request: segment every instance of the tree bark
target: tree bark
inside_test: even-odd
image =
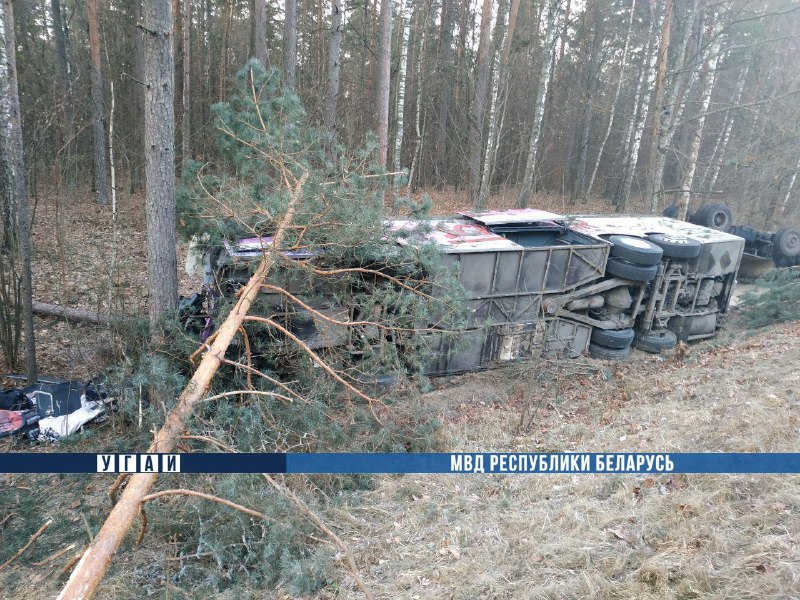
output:
[[[550,0],[545,5],[541,22],[546,24],[545,38],[543,48],[543,54],[539,77],[538,89],[533,108],[533,127],[531,132],[525,171],[522,186],[517,201],[516,206],[520,208],[526,207],[533,190],[545,107],[545,102],[550,84],[552,61],[556,29],[555,25],[556,11],[558,7],[558,0]]]
[[[666,153],[674,135],[675,113],[682,110],[683,101],[679,102],[681,76],[688,63],[686,52],[692,28],[691,24],[695,17],[697,0],[692,0],[686,15],[686,23],[679,52],[680,61],[673,74],[670,86],[670,93],[666,103],[656,104],[658,112],[654,121],[654,139],[651,143],[650,163],[652,167],[651,173],[649,195],[649,208],[652,213],[657,212],[660,203],[661,187],[666,159]],[[666,61],[666,53],[669,43],[667,40],[663,60]],[[686,88],[690,88],[692,83],[691,75]],[[667,37],[669,34],[669,27],[667,27]]]
[[[182,82],[182,95],[181,140],[182,144],[181,153],[181,159],[184,169],[192,156],[191,147],[191,0],[183,0],[182,7],[182,26],[183,44],[182,69],[183,73]]]
[[[284,84],[287,89],[294,91],[296,84],[297,37],[297,0],[285,0],[285,10],[283,52]]]
[[[262,67],[266,68],[267,64],[267,49],[266,45],[267,31],[267,4],[266,0],[254,0],[254,25],[255,29],[254,34],[254,57],[260,63]]]
[[[337,107],[339,91],[341,64],[341,47],[343,31],[342,21],[343,9],[343,0],[332,0],[331,30],[329,42],[328,71],[328,84],[324,123],[327,130],[327,153],[329,161],[334,161],[336,157],[337,127]]]
[[[441,27],[441,41],[439,67],[439,76],[441,83],[441,92],[439,102],[439,119],[435,144],[435,157],[434,164],[436,172],[436,184],[439,189],[446,183],[447,153],[447,128],[452,90],[453,68],[453,49],[452,44],[456,10],[456,0],[443,0]]]
[[[650,21],[647,34],[648,44],[645,49],[643,61],[643,71],[638,80],[634,98],[634,109],[629,121],[625,136],[626,149],[623,155],[623,161],[622,170],[623,178],[615,204],[618,212],[623,212],[627,209],[627,205],[633,180],[638,162],[642,139],[649,111],[649,96],[656,74],[658,55],[658,48],[651,39],[656,19],[654,8],[655,1],[651,0],[650,7]],[[647,90],[646,94],[641,91],[643,87]],[[649,51],[652,45],[656,51]]]
[[[177,303],[176,211],[175,196],[174,102],[174,63],[171,36],[173,21],[171,0],[150,0],[145,3],[144,20],[145,38],[144,42],[145,62],[145,158],[149,307],[151,334],[156,343],[160,338],[161,320],[166,312],[174,308]]]
[[[784,219],[787,215],[787,209],[789,202],[791,196],[797,179],[798,173],[800,170],[800,159],[799,159],[791,176],[789,184],[785,195],[781,203],[781,210],[780,217]]]
[[[225,0],[222,7],[224,20],[223,31],[223,38],[220,55],[219,73],[218,96],[219,102],[223,102],[225,98],[225,91],[227,75],[227,70],[230,46],[230,39],[232,26],[234,6],[234,0]]]
[[[133,54],[134,76],[137,82],[144,81],[144,60],[143,31],[139,28],[143,21],[142,6],[142,0],[132,0],[133,32]],[[137,150],[131,163],[131,192],[141,186],[142,170],[141,156],[144,151],[144,139],[142,129],[138,126],[135,130],[135,141],[134,146]],[[135,113],[137,122],[142,123],[144,119],[144,86],[138,82],[135,87]]]
[[[301,189],[307,175],[303,175],[292,194],[286,211],[276,231],[272,246],[273,252],[265,255],[256,271],[239,295],[239,299],[227,318],[217,330],[213,344],[204,355],[192,378],[179,397],[177,403],[167,415],[164,424],[156,434],[147,453],[170,453],[196,407],[202,402],[232,340],[236,336],[274,261],[274,251],[280,248],[286,229],[292,221]],[[94,595],[124,537],[140,510],[142,501],[152,487],[157,477],[157,473],[138,473],[130,476],[128,484],[92,543],[79,561],[59,595],[57,600],[88,600]]]
[[[7,187],[1,195],[7,201],[13,196],[9,206],[16,212],[11,212],[14,238],[13,244],[18,253],[22,269],[21,277],[22,311],[23,330],[25,337],[26,367],[29,385],[37,380],[37,368],[35,352],[35,336],[33,318],[30,230],[31,226],[26,189],[23,136],[18,89],[13,7],[12,0],[2,0],[0,20],[3,56],[0,56],[0,112],[3,120],[1,124],[3,144],[0,148],[4,157],[12,157],[11,161],[13,184],[8,175],[8,161],[3,178]]]
[[[692,187],[697,166],[698,157],[708,110],[717,74],[716,70],[719,56],[720,40],[716,33],[716,28],[712,27],[711,38],[715,41],[711,43],[709,54],[700,77],[701,83],[700,113],[693,135],[687,159],[687,163],[681,187],[682,190],[678,207],[678,218],[686,220],[692,193]]]
[[[480,208],[488,207],[488,200],[494,176],[495,165],[505,111],[507,91],[508,67],[511,47],[521,0],[511,0],[510,8],[506,22],[504,1],[500,0],[500,4],[493,39],[498,43],[502,36],[502,43],[496,47],[492,77],[492,88],[489,107],[489,118],[485,154],[478,201],[475,207]]]
[[[699,189],[710,194],[713,193],[722,165],[727,145],[731,135],[735,119],[735,113],[731,110],[726,110],[723,125],[723,127],[713,150],[711,159],[701,182]],[[750,65],[748,63],[743,69],[738,79],[733,104],[735,106],[739,104],[741,100]]]
[[[608,123],[605,133],[600,145],[594,167],[585,192],[585,197],[588,198],[591,194],[596,176],[599,168],[605,146],[609,138],[611,132],[624,77],[630,40],[633,24],[633,19],[635,11],[636,0],[632,0],[629,15],[627,32],[624,44],[620,65],[620,71],[617,79],[617,83],[611,105]]]
[[[376,111],[378,143],[378,153],[377,162],[379,167],[386,167],[387,163],[388,143],[388,124],[390,89],[391,36],[392,16],[392,0],[381,0],[380,15],[380,35],[378,47],[378,75],[376,99]]]
[[[650,134],[650,141],[648,151],[648,162],[646,175],[646,187],[647,203],[652,213],[654,209],[654,203],[658,201],[654,200],[655,174],[658,150],[658,141],[660,122],[664,117],[663,98],[671,34],[671,24],[674,5],[674,0],[666,0],[662,25],[660,42],[658,51],[656,80],[654,90],[654,116]]]
[[[395,134],[392,171],[397,174],[401,168],[401,156],[404,134],[404,115],[408,49],[410,20],[408,16],[408,8],[401,13],[402,28],[401,37],[400,62],[397,83],[397,94],[395,110]],[[399,187],[401,178],[397,175],[393,175],[393,186],[396,191]]]
[[[480,207],[480,184],[485,105],[488,84],[489,64],[492,6],[491,0],[483,0],[480,27],[480,35],[477,59],[477,74],[472,109],[472,117],[469,124],[470,182],[471,198],[474,206]]]
[[[50,0],[51,14],[53,26],[56,56],[57,75],[60,82],[62,97],[62,109],[63,121],[61,129],[61,142],[64,146],[64,155],[66,159],[61,162],[67,167],[67,178],[70,185],[74,185],[74,173],[72,169],[74,124],[72,77],[68,54],[67,37],[61,11],[60,0]]]
[[[414,130],[415,134],[414,147],[408,181],[408,187],[410,192],[415,190],[415,177],[417,170],[422,144],[423,138],[421,126],[422,120],[423,90],[423,60],[427,46],[427,35],[431,10],[429,1],[422,5],[423,0],[419,0],[416,9],[425,11],[422,20],[422,31],[416,53],[416,73],[414,81],[416,98],[414,112]]]
[[[103,86],[100,53],[99,18],[99,0],[88,0],[87,5],[91,67],[90,71],[91,89],[92,121],[94,144],[95,193],[97,202],[102,205],[108,205],[108,192],[104,111]]]

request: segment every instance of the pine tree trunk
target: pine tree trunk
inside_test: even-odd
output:
[[[380,37],[378,45],[378,75],[376,99],[376,112],[378,143],[378,153],[377,162],[380,167],[386,167],[387,163],[388,143],[388,126],[390,86],[391,37],[392,15],[392,0],[381,0],[380,17]]]
[[[687,55],[687,48],[692,29],[690,24],[693,22],[696,11],[697,0],[692,0],[685,18],[686,22],[679,53],[681,60],[672,75],[670,86],[670,93],[666,103],[656,104],[658,112],[657,117],[654,121],[654,141],[651,141],[651,152],[650,161],[652,165],[649,194],[649,206],[651,214],[657,212],[660,202],[663,175],[666,162],[666,154],[675,132],[675,125],[682,111],[687,92],[691,88],[696,72],[690,75],[689,81],[685,89],[681,90],[681,75],[688,64]],[[679,102],[680,91],[685,91],[682,98]],[[664,49],[665,54],[669,42]],[[662,60],[666,61],[666,53]]]
[[[150,326],[154,342],[160,340],[160,321],[166,312],[174,308],[177,302],[176,210],[175,201],[174,102],[174,63],[171,36],[173,21],[171,0],[148,0],[145,4],[144,19],[145,37],[144,41],[145,65],[145,147],[146,205]]]
[[[341,64],[340,54],[343,30],[342,23],[343,7],[343,0],[333,0],[332,5],[331,30],[329,45],[328,86],[325,113],[325,124],[328,136],[327,145],[327,152],[329,160],[334,161],[336,157],[335,149],[337,134],[337,107],[339,91]]]
[[[143,32],[139,27],[142,23],[142,0],[132,0],[133,32],[133,55],[134,75],[136,82],[144,82],[144,65]],[[130,193],[141,187],[142,173],[143,166],[141,156],[144,150],[144,140],[141,126],[135,128],[134,157],[131,161],[130,186]],[[144,92],[142,83],[137,83],[134,90],[135,102],[135,114],[136,122],[142,123],[144,119]]]
[[[546,100],[551,78],[552,59],[556,30],[555,23],[558,0],[549,0],[544,7],[541,22],[546,24],[545,38],[543,48],[542,62],[540,70],[538,88],[533,109],[533,125],[530,137],[525,171],[522,186],[516,204],[518,208],[526,207],[533,189],[536,170]]]
[[[75,184],[75,175],[72,168],[74,143],[72,139],[74,134],[74,122],[72,76],[68,54],[67,38],[59,0],[50,0],[56,55],[57,76],[60,83],[62,98],[62,111],[63,121],[61,129],[61,137],[59,146],[63,143],[65,147],[63,155],[67,158],[61,162],[67,167],[67,179],[71,186]]]
[[[685,170],[681,188],[682,189],[678,207],[678,218],[685,220],[687,216],[692,193],[691,192],[705,124],[715,81],[717,74],[716,70],[719,56],[720,42],[715,29],[712,28],[711,37],[713,41],[700,79],[701,83],[701,90],[700,111],[687,159],[687,166]]]
[[[218,81],[218,101],[222,103],[225,99],[228,60],[234,5],[234,0],[226,0],[223,4],[223,38],[220,53],[220,57]]]
[[[620,70],[617,80],[614,96],[611,104],[609,118],[607,127],[599,148],[598,153],[585,193],[585,198],[588,198],[591,194],[596,176],[600,165],[604,149],[611,132],[624,77],[627,60],[627,56],[629,48],[635,10],[636,0],[632,0],[629,16],[627,32],[624,44],[620,65]]]
[[[283,68],[284,86],[294,92],[296,85],[297,38],[297,0],[285,0],[285,15],[284,28],[283,51]]]
[[[453,70],[453,50],[452,43],[456,9],[456,0],[443,0],[441,27],[441,41],[439,67],[439,75],[442,87],[439,102],[439,119],[435,144],[435,158],[434,165],[436,172],[436,184],[439,189],[445,185],[447,177],[447,128],[452,90]]]
[[[181,151],[181,157],[183,168],[192,157],[191,146],[191,0],[183,0],[182,5],[182,24],[183,44],[182,69],[183,73],[182,82],[182,111],[181,124],[182,128],[181,137],[182,146]]]
[[[472,110],[472,117],[469,124],[470,186],[472,203],[476,207],[480,207],[480,189],[481,161],[483,145],[483,137],[485,104],[488,85],[490,41],[492,5],[491,0],[483,0],[480,27],[480,35],[477,60],[477,73]]]
[[[267,49],[266,45],[267,35],[267,4],[266,0],[254,0],[254,52],[253,56],[258,60],[261,65],[266,68],[267,62]]]
[[[30,229],[31,225],[26,189],[22,124],[19,102],[13,8],[12,0],[2,0],[0,20],[0,35],[2,46],[0,61],[0,124],[4,170],[1,182],[5,188],[0,195],[4,200],[6,210],[11,209],[12,230],[14,239],[11,243],[16,247],[21,265],[22,323],[25,338],[26,368],[29,385],[37,380],[37,368],[35,350],[35,335],[33,318]],[[12,157],[9,178],[8,157]]]
[[[99,13],[99,0],[88,0],[87,5],[90,54],[91,62],[90,77],[91,81],[92,119],[94,143],[95,198],[100,205],[108,205],[108,194],[106,148],[104,117],[103,83],[100,56]]]

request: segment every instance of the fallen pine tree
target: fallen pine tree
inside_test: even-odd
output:
[[[233,442],[245,451],[430,450],[437,423],[418,412],[408,387],[398,399],[375,398],[358,383],[361,376],[386,369],[414,378],[426,360],[424,342],[418,337],[418,326],[446,314],[465,319],[456,288],[432,295],[431,276],[439,264],[433,250],[400,247],[385,238],[380,205],[382,174],[371,166],[371,147],[349,158],[340,153],[335,164],[327,163],[323,136],[303,123],[305,116],[294,95],[277,93],[278,73],[262,71],[252,64],[239,75],[239,93],[229,104],[216,106],[223,155],[228,157],[229,168],[209,172],[207,165],[196,165],[180,197],[185,236],[201,234],[209,246],[245,235],[256,237],[270,233],[259,264],[244,284],[228,289],[221,285],[209,294],[215,301],[216,332],[197,350],[196,338],[177,330],[165,338],[176,346],[150,353],[146,360],[162,360],[146,377],[167,376],[186,362],[167,363],[165,357],[193,355],[201,360],[166,413],[146,452],[192,451],[186,440],[226,447]],[[144,473],[118,478],[110,494],[118,500],[75,567],[59,598],[89,598],[95,592],[138,514],[144,520],[143,503],[176,495],[152,491],[158,476]],[[298,312],[306,311],[317,301],[334,301],[351,309],[350,318],[340,319],[316,310],[315,318],[347,330],[351,343],[317,352],[295,333],[292,323]],[[291,561],[292,546],[304,542],[305,536],[274,544],[262,536],[247,545],[267,544],[261,560],[275,560],[273,565],[259,565],[273,581]],[[270,497],[261,493],[247,503],[230,494],[223,504],[251,518],[268,515]],[[187,488],[185,496],[205,504],[217,495]],[[231,546],[220,541],[221,550],[213,553],[219,568]],[[297,510],[296,493],[274,487]],[[263,291],[282,296],[280,305],[265,303]],[[304,261],[289,260],[285,253],[301,251],[312,258]],[[221,487],[241,490],[232,474]],[[315,576],[303,590],[324,584],[325,580]],[[447,286],[453,281],[443,272],[436,285]],[[212,535],[228,539],[226,530],[216,526]],[[201,430],[194,430],[197,413],[202,411]],[[151,407],[150,419],[159,420],[158,407]]]

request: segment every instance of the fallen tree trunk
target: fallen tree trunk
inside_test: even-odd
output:
[[[152,453],[167,453],[171,451],[197,405],[202,402],[232,340],[236,336],[274,261],[274,254],[281,245],[287,228],[293,220],[301,191],[308,176],[306,172],[298,181],[290,196],[286,211],[275,233],[270,249],[245,287],[241,290],[239,299],[227,318],[216,331],[213,342],[204,355],[193,376],[166,417],[165,423],[157,433],[147,452]],[[59,595],[58,600],[83,600],[91,598],[106,572],[115,553],[140,510],[141,504],[156,480],[157,473],[139,473],[131,475],[127,486],[92,543],[82,557]]]
[[[48,316],[53,316],[105,325],[124,320],[124,316],[109,315],[87,310],[67,307],[37,301],[33,300],[33,313]]]

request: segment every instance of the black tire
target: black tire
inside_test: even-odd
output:
[[[656,265],[661,261],[663,251],[660,247],[646,239],[632,236],[620,235],[612,235],[607,238],[613,245],[610,251],[610,256],[619,258],[637,265],[649,266]]]
[[[662,216],[669,218],[675,219],[678,214],[678,204],[673,204],[666,208],[662,212]]]
[[[635,335],[633,329],[611,330],[607,330],[596,328],[592,330],[591,343],[615,349],[622,349],[630,347],[634,339]]]
[[[655,330],[641,333],[636,337],[635,344],[636,348],[651,353],[658,354],[665,350],[673,349],[677,344],[677,337],[675,333],[669,330]]]
[[[785,227],[780,229],[774,234],[772,247],[773,255],[777,253],[787,258],[794,258],[800,254],[800,228],[796,227]]]
[[[605,360],[621,360],[627,358],[630,352],[630,346],[621,349],[615,348],[611,348],[604,346],[591,343],[589,345],[589,354],[594,358]]]
[[[713,229],[725,232],[729,231],[733,225],[733,217],[731,209],[723,204],[711,204],[704,205],[690,218],[690,222]]]
[[[701,243],[683,236],[671,234],[662,234],[652,234],[648,236],[648,240],[662,248],[664,257],[669,258],[682,258],[686,259],[695,258],[700,254],[702,246]]]
[[[634,281],[646,283],[652,281],[656,275],[658,269],[657,265],[646,266],[638,265],[616,258],[610,258],[607,263],[606,268],[606,275],[610,275]]]

